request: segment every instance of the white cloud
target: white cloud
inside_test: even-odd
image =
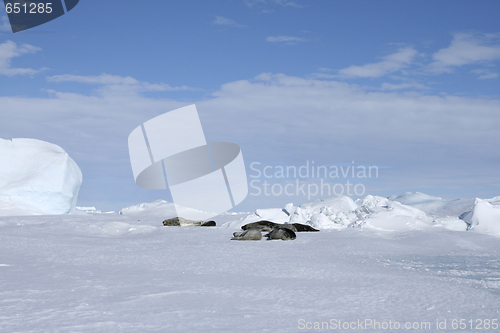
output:
[[[339,77],[339,75],[330,74],[322,72],[323,73],[313,73],[308,76],[309,78],[314,79],[338,79]]]
[[[288,6],[292,7],[301,8],[302,6],[298,4],[298,3],[294,1],[284,0],[274,0],[275,3],[282,6]]]
[[[307,41],[303,38],[290,36],[270,36],[266,38],[266,41],[270,42],[274,42],[285,43],[292,45],[296,43],[297,42],[302,42]]]
[[[273,3],[279,5],[299,8],[304,7],[295,1],[285,0],[269,0],[271,1],[263,0],[244,0],[246,5],[250,7],[252,7],[258,4],[262,4]]]
[[[212,22],[213,25],[223,26],[240,27],[247,27],[244,25],[238,24],[237,22],[231,19],[226,18],[221,16],[216,16],[216,19],[213,21]]]
[[[89,84],[112,85],[138,85],[139,81],[129,76],[125,77],[114,75],[106,74],[104,73],[98,76],[87,76],[71,75],[69,74],[52,76],[46,79],[50,82],[76,82]]]
[[[479,75],[478,79],[493,79],[498,77],[498,74],[492,72],[487,69],[479,69],[475,70],[472,70],[471,72]]]
[[[340,70],[339,74],[344,77],[348,78],[365,77],[380,77],[386,74],[400,70],[406,67],[412,63],[418,52],[413,47],[406,47],[393,54],[383,57],[382,61],[376,63],[372,63],[361,66],[356,66],[354,65]]]
[[[499,77],[497,73],[487,73],[489,74],[484,74],[478,77],[478,79],[491,79]]]
[[[279,74],[264,73],[251,80],[243,80],[226,83],[213,93],[211,99],[188,102],[196,103],[207,140],[235,142],[241,147],[246,161],[280,161],[289,165],[303,165],[307,159],[317,164],[354,162],[369,165],[398,165],[396,170],[382,171],[377,184],[387,190],[423,187],[459,186],[491,186],[491,179],[498,179],[498,166],[491,154],[496,151],[500,136],[499,100],[464,97],[419,94],[418,92],[380,91],[368,91],[356,85],[344,82],[310,79]],[[157,199],[164,194],[137,189],[131,173],[127,144],[128,134],[142,122],[189,103],[180,100],[148,98],[138,93],[88,95],[53,91],[49,98],[33,98],[1,96],[2,114],[0,129],[3,138],[32,137],[55,143],[63,147],[80,165],[85,177],[81,198],[88,201],[127,200],[131,203]],[[60,75],[49,79],[54,82],[67,82],[137,88],[142,83],[133,78],[105,74],[97,76]],[[367,185],[368,193],[373,189]]]
[[[432,55],[433,61],[428,67],[429,72],[437,73],[452,72],[453,68],[469,64],[492,61],[500,59],[500,45],[499,41],[500,37],[498,34],[484,34],[462,33],[455,33],[450,46],[441,49]]]
[[[0,44],[0,75],[5,75],[9,76],[18,75],[32,75],[37,73],[41,70],[36,70],[29,68],[15,68],[11,67],[11,59],[20,55],[30,53],[34,53],[42,49],[28,44],[23,44],[19,46],[15,43],[11,41],[7,41],[4,43]]]
[[[157,91],[170,91],[193,90],[198,90],[187,86],[173,87],[167,84],[162,83],[158,84],[151,84],[147,82],[141,82],[129,76],[125,77],[103,73],[98,76],[87,76],[71,75],[69,74],[47,77],[48,82],[76,82],[80,83],[102,85],[106,87],[101,92],[109,92],[113,91],[117,93],[121,91],[124,92]]]
[[[404,83],[398,84],[384,83],[380,86],[382,90],[395,90],[406,89],[410,89],[425,90],[430,88],[422,84],[416,83]]]

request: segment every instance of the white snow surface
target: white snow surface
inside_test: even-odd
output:
[[[179,216],[182,217],[188,216],[197,218],[199,220],[204,220],[214,216],[214,213],[208,213],[190,208],[185,207],[174,204],[174,203],[163,200],[157,200],[150,203],[144,203],[127,207],[119,211],[119,214],[130,216],[136,216],[150,219],[163,218],[163,220]]]
[[[34,139],[19,139],[8,140],[0,139],[0,216],[50,214],[63,214],[74,213],[79,189],[82,182],[82,173],[78,166],[61,147],[50,143]]]
[[[365,325],[367,319],[388,324],[429,323],[430,329],[402,330],[410,332],[457,332],[452,326],[453,319],[480,320],[499,318],[498,300],[500,295],[500,239],[476,232],[459,232],[438,228],[426,228],[397,232],[374,232],[369,228],[324,229],[319,232],[298,233],[294,241],[231,241],[233,227],[242,221],[244,214],[224,215],[225,227],[162,227],[160,218],[150,216],[115,214],[89,214],[84,215],[30,216],[0,217],[0,332],[46,333],[73,332],[107,333],[122,332],[286,332],[318,331],[304,328],[327,322],[331,329],[339,321],[353,323],[356,329],[331,331],[378,332],[383,330]],[[390,203],[393,212],[417,216],[421,214],[406,207]],[[374,216],[390,212],[381,199],[375,198],[380,205],[373,205]],[[436,323],[446,321],[447,329],[437,329]],[[484,207],[476,204],[476,212],[480,213]],[[321,204],[313,210],[321,210]]]
[[[391,200],[420,209],[430,216],[447,217],[454,216],[458,216],[467,211],[471,210],[474,203],[474,199],[461,198],[452,200],[445,200],[439,197],[432,196],[418,192],[407,192],[400,195],[388,197]]]

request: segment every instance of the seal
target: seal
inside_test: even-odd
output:
[[[251,229],[253,228],[240,232],[234,232],[233,235],[234,237],[230,239],[233,240],[260,240],[262,239],[262,235],[260,230],[258,229]]]
[[[268,237],[268,240],[278,239],[285,240],[292,240],[296,239],[296,235],[295,232],[287,228],[283,228],[279,227],[278,228],[274,228],[271,232],[265,235],[264,236],[264,237]]]
[[[245,230],[252,229],[257,229],[261,231],[272,231],[273,228],[276,227],[277,223],[272,222],[262,220],[264,221],[260,221],[247,224],[241,227],[241,229]]]
[[[185,219],[181,217],[175,217],[163,221],[163,225],[166,226],[201,226],[203,222],[201,221],[194,221]]]
[[[275,228],[284,228],[289,229],[295,232],[317,232],[320,231],[308,225],[297,223],[290,224],[286,223],[284,224],[280,224],[268,221],[260,221],[256,222],[250,223],[241,227],[244,231],[252,228],[262,230],[260,231],[266,232],[271,231]]]
[[[207,221],[203,223],[202,222],[201,226],[209,227],[216,226],[216,222],[214,221]]]
[[[296,232],[318,232],[320,231],[308,225],[297,223],[293,223],[293,225],[296,229]]]

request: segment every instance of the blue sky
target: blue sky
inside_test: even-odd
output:
[[[127,135],[141,123],[160,114],[188,104],[196,104],[208,141],[226,141],[240,144],[247,166],[254,161],[262,166],[300,166],[311,160],[318,165],[377,165],[380,169],[379,178],[355,180],[365,185],[366,193],[386,196],[407,191],[419,191],[444,197],[491,197],[500,194],[498,146],[500,142],[500,69],[500,1],[382,1],[229,0],[211,1],[81,1],[72,11],[55,20],[23,32],[11,34],[6,14],[0,15],[0,138],[28,137],[48,141],[62,146],[82,169],[84,177],[78,205],[91,205],[106,210],[158,199],[170,199],[168,192],[144,190],[134,184],[127,149]],[[236,210],[281,206],[288,202],[299,204],[308,200],[299,196],[250,196]],[[269,181],[282,184],[286,180],[274,178]]]

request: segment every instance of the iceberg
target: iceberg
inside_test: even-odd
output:
[[[76,212],[76,205],[78,193],[82,182],[82,173],[78,166],[61,147],[44,141],[33,139],[18,138],[10,140],[0,139],[0,216],[71,214]]]

